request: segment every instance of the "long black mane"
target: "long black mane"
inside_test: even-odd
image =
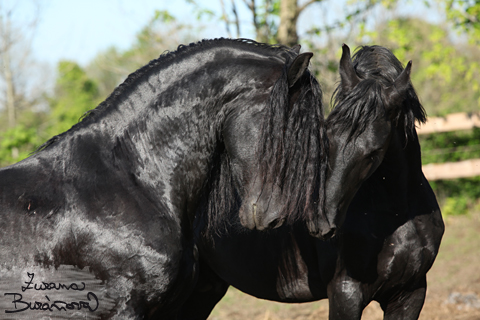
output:
[[[266,55],[277,56],[282,59],[294,55],[293,51],[288,47],[280,45],[270,45],[256,42],[249,39],[232,39],[221,38],[204,40],[195,43],[191,43],[188,45],[179,45],[176,51],[166,51],[156,59],[152,60],[147,64],[129,75],[124,82],[117,86],[109,96],[95,108],[86,112],[83,116],[80,117],[80,122],[67,131],[51,138],[39,147],[36,151],[36,153],[48,147],[57,141],[68,132],[70,132],[90,121],[94,119],[96,115],[102,114],[113,106],[117,105],[119,101],[122,101],[138,83],[153,73],[157,73],[163,69],[188,57],[194,53],[224,46],[257,52],[262,55]]]
[[[334,108],[329,116],[329,124],[335,126],[339,133],[348,132],[348,140],[354,139],[361,135],[365,130],[377,117],[382,116],[378,114],[376,106],[380,104],[383,105],[384,97],[384,91],[381,85],[375,79],[368,79],[357,84],[346,96],[342,91],[341,84],[337,87],[335,95]]]
[[[268,99],[262,127],[262,131],[257,151],[261,160],[260,164],[263,184],[274,183],[281,186],[286,205],[282,209],[279,215],[285,218],[291,223],[300,219],[312,219],[314,214],[318,210],[323,210],[325,202],[324,191],[328,158],[328,143],[322,101],[322,92],[316,79],[308,72],[300,79],[296,86],[300,87],[298,95],[294,98],[290,95],[287,77],[287,68],[296,54],[288,48],[280,46],[273,46],[268,50],[272,49],[285,58],[285,65],[281,76],[275,83]],[[207,190],[209,190],[207,207],[208,225],[206,234],[218,233],[227,230],[228,216],[225,212],[235,212],[241,204],[238,195],[232,185],[230,164],[228,155],[219,153],[217,161],[220,163],[212,174]],[[267,177],[274,177],[276,181],[267,181]],[[263,192],[270,192],[266,188]]]
[[[293,102],[288,89],[286,67],[284,72],[275,84],[270,96],[269,103],[265,117],[265,121],[259,146],[259,153],[263,161],[261,171],[264,177],[275,177],[278,185],[282,186],[283,195],[288,199],[280,215],[287,218],[292,223],[296,218],[311,220],[318,209],[323,210],[325,201],[324,196],[325,176],[327,165],[328,145],[322,105],[322,94],[319,84],[311,74],[305,75],[300,82],[301,87],[297,99]],[[301,215],[291,215],[296,211]]]
[[[395,80],[404,69],[401,63],[389,49],[379,46],[362,46],[357,49],[352,58],[354,68],[359,78],[366,81],[362,81],[350,92],[344,93],[341,84],[338,85],[333,96],[333,104],[334,108],[331,115],[334,123],[339,124],[339,130],[349,130],[351,138],[362,133],[365,129],[375,118],[379,116],[371,106],[378,103],[384,104],[385,98],[385,88],[392,86]],[[426,123],[426,112],[421,104],[413,86],[410,83],[407,93],[407,98],[405,99],[400,112],[393,116],[393,120],[397,127],[401,127],[405,129],[405,138],[412,137],[415,131],[415,121],[422,123]],[[344,121],[345,118],[349,118],[349,121]]]

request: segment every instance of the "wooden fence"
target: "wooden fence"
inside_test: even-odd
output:
[[[456,113],[450,114],[445,117],[429,117],[427,123],[418,128],[417,131],[418,134],[429,134],[437,132],[446,132],[453,131],[466,130],[471,129],[475,127],[480,127],[480,112],[476,113]]]
[[[417,134],[430,134],[438,132],[445,132],[471,129],[475,127],[480,127],[480,112],[478,113],[458,113],[450,114],[445,117],[434,117],[428,118],[428,122],[417,129]],[[423,166],[423,172],[428,180],[450,179],[471,177],[480,176],[480,159],[472,159],[463,161],[447,163],[433,164],[428,164]]]

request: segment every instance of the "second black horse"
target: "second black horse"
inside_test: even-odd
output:
[[[226,233],[215,236],[213,242],[208,236],[201,239],[200,280],[178,318],[185,319],[206,319],[213,308],[231,285],[255,297],[282,302],[306,302],[329,298],[329,319],[360,319],[364,308],[373,300],[378,301],[385,312],[385,319],[417,319],[423,306],[426,292],[426,275],[437,255],[444,229],[442,217],[434,194],[422,172],[420,147],[415,129],[415,121],[425,122],[425,113],[410,82],[411,61],[404,69],[396,57],[386,48],[376,46],[360,48],[351,61],[349,48],[344,46],[340,67],[341,82],[336,95],[336,107],[328,118],[331,166],[327,181],[335,181],[350,187],[351,192],[329,191],[327,183],[327,208],[330,202],[340,203],[336,210],[330,210],[327,218],[331,225],[337,226],[336,235],[326,242],[310,236],[303,223],[298,223],[291,227],[285,226],[263,233],[242,228],[236,216],[230,216],[231,222]]]

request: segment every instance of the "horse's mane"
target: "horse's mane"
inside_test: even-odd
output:
[[[379,46],[363,46],[358,48],[353,56],[353,65],[356,72],[360,79],[369,81],[361,81],[350,93],[344,93],[340,83],[334,92],[333,101],[334,108],[330,117],[332,117],[332,123],[337,123],[340,127],[343,122],[345,128],[342,130],[351,130],[349,136],[353,137],[358,135],[378,116],[373,107],[375,103],[383,103],[385,100],[384,89],[392,85],[404,68],[401,63],[389,49]],[[420,102],[413,86],[410,83],[407,92],[407,96],[400,111],[392,118],[396,126],[404,128],[406,137],[413,137],[415,130],[415,121],[422,123],[426,123],[426,113]],[[349,118],[349,121],[343,121],[344,117]]]
[[[259,53],[264,55],[281,56],[285,59],[293,54],[293,51],[288,47],[280,45],[271,45],[260,43],[247,39],[233,39],[220,38],[216,39],[204,40],[186,45],[179,45],[176,51],[166,51],[160,55],[160,57],[151,61],[128,76],[125,81],[115,88],[113,92],[102,102],[96,108],[89,111],[79,118],[80,121],[67,131],[53,137],[40,146],[35,152],[38,152],[49,147],[57,141],[68,132],[70,132],[83,125],[88,120],[92,120],[98,115],[109,109],[110,106],[117,104],[120,99],[123,99],[124,95],[129,93],[131,88],[138,83],[140,79],[144,78],[152,73],[157,72],[158,67],[164,68],[175,62],[179,62],[179,59],[185,58],[194,53],[223,46],[243,49]]]
[[[299,93],[295,100],[290,96],[287,75],[288,66],[292,59],[288,59],[284,67],[283,73],[275,83],[268,99],[259,143],[257,152],[261,160],[260,167],[261,178],[265,187],[273,184],[281,187],[283,200],[286,204],[278,214],[290,223],[300,219],[309,220],[313,218],[315,213],[322,214],[325,202],[324,194],[328,156],[328,142],[322,104],[322,92],[316,79],[308,72],[298,80]],[[232,185],[230,165],[228,155],[224,154],[220,156],[221,165],[217,166],[207,189],[210,190],[208,203],[206,207],[208,217],[207,236],[215,232],[219,234],[227,230],[226,226],[229,218],[227,212],[237,214],[240,204],[240,199]],[[271,192],[265,188],[263,192]],[[273,177],[274,181],[266,180]]]
[[[324,191],[328,152],[328,142],[324,120],[322,101],[322,92],[316,79],[309,73],[304,75],[300,80],[300,93],[296,100],[292,103],[287,80],[287,63],[281,76],[275,84],[270,96],[258,152],[262,160],[260,171],[264,178],[274,177],[275,181],[262,181],[266,183],[275,183],[281,187],[286,204],[279,214],[291,223],[297,219],[308,220],[314,219],[314,213],[321,214],[323,212],[317,212],[319,208],[323,211],[324,205]]]

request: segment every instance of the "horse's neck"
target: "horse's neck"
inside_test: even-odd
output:
[[[433,193],[429,185],[422,172],[420,147],[416,133],[411,137],[406,138],[403,129],[397,129],[393,136],[383,162],[368,181],[368,183],[376,192],[375,198],[376,208],[381,212],[389,212],[406,220],[424,212],[418,212],[419,209],[418,202],[428,202],[422,207],[436,207],[436,203],[435,199],[431,200]],[[425,208],[420,210],[427,211]]]
[[[40,156],[50,160],[54,153],[62,155],[58,162],[57,168],[52,168],[60,175],[75,175],[79,172],[95,175],[94,169],[109,170],[115,176],[121,176],[142,188],[153,190],[151,197],[161,199],[170,198],[172,194],[182,195],[192,193],[194,189],[199,189],[207,174],[209,157],[215,148],[216,139],[215,134],[221,122],[219,119],[221,103],[213,104],[214,97],[206,97],[198,92],[204,88],[211,88],[209,77],[205,72],[194,77],[193,82],[185,80],[200,67],[180,68],[185,73],[174,72],[175,64],[168,68],[159,72],[152,72],[126,90],[103,110],[88,117],[74,129],[64,135],[53,145],[42,151]],[[62,166],[71,167],[78,166],[74,170],[62,171]],[[80,178],[65,176],[60,180],[67,181]],[[202,83],[202,86],[194,86],[193,83]],[[183,174],[188,170],[189,174]]]

